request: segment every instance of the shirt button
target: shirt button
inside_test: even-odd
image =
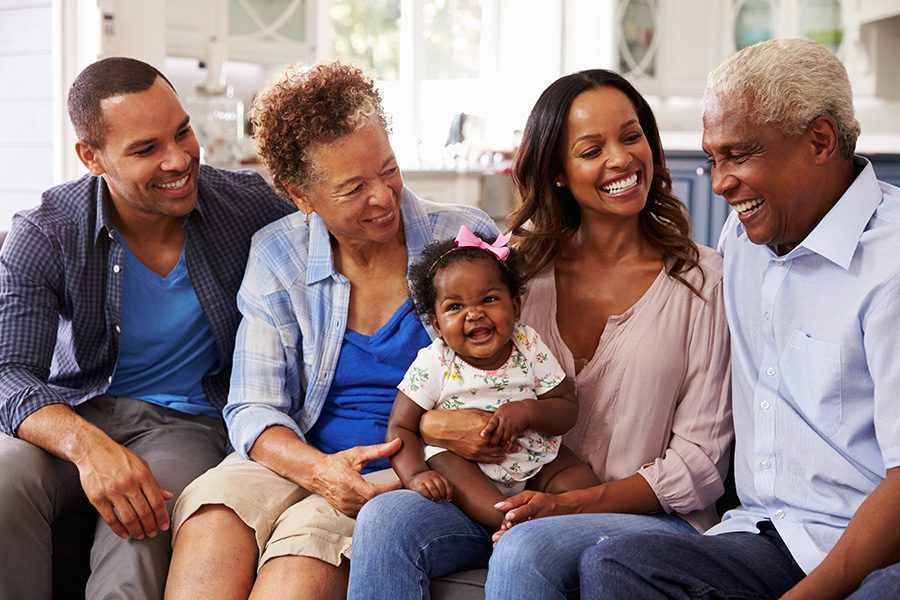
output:
[[[770,404],[768,401],[764,400],[760,403],[760,407],[765,411],[766,411],[770,408]]]
[[[769,469],[770,468],[770,464],[768,460],[761,460],[760,463],[760,467],[765,470]]]
[[[115,238],[114,234],[112,230],[108,230],[108,235],[110,239],[114,239]]]
[[[117,264],[113,266],[113,271],[114,273],[118,273],[122,270],[121,269],[120,265]]]
[[[777,267],[782,267],[784,264],[784,260],[780,260],[780,259],[774,261],[774,265]]]
[[[775,375],[776,371],[774,367],[770,367],[766,370],[766,374],[769,376],[771,376]]]
[[[117,333],[121,333],[121,328],[118,324],[117,326],[116,324],[115,329]]]
[[[765,320],[770,320],[770,314],[769,312],[765,312],[764,315]]]
[[[110,376],[108,378],[108,383],[110,383],[111,384],[113,380],[113,378],[114,377]]]
[[[779,519],[783,519],[785,515],[784,511],[781,509],[779,509],[775,511],[774,516]]]

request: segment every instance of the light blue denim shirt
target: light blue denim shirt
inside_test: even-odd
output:
[[[733,409],[736,441],[735,472],[741,507],[731,511],[708,534],[756,530],[757,521],[772,521],[798,564],[809,574],[833,547],[857,509],[886,475],[886,469],[900,465],[900,362],[897,358],[900,304],[900,189],[877,181],[871,164],[860,160],[861,173],[837,203],[799,246],[780,257],[769,246],[752,244],[734,213],[727,220],[718,246],[724,257],[725,306],[732,339]]]
[[[335,270],[328,231],[317,215],[312,215],[308,228],[304,223],[304,215],[298,213],[279,220],[260,230],[253,238],[244,279],[238,294],[238,307],[243,317],[237,332],[230,392],[224,415],[233,447],[244,459],[259,435],[269,426],[282,425],[294,431],[302,439],[318,418],[331,384],[346,327],[350,292],[349,280]],[[400,205],[410,265],[417,259],[425,245],[436,239],[454,238],[463,223],[476,232],[496,235],[496,225],[485,213],[472,207],[441,204],[419,199],[404,187]]]

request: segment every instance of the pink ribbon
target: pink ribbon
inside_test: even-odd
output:
[[[457,236],[455,240],[457,247],[477,247],[494,254],[496,258],[502,262],[505,262],[510,250],[506,245],[511,237],[511,233],[499,236],[491,245],[479,238],[465,225],[461,225]]]

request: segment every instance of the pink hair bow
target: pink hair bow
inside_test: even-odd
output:
[[[457,247],[477,247],[494,254],[496,258],[502,262],[505,262],[510,250],[507,245],[508,242],[511,237],[510,233],[499,236],[491,245],[479,238],[465,225],[461,225],[457,236],[455,240]]]

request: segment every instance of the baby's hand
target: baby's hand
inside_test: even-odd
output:
[[[436,502],[444,500],[451,501],[453,489],[452,484],[443,475],[436,471],[432,470],[427,470],[414,475],[408,482],[406,486],[408,489],[416,491],[425,497]]]
[[[503,445],[508,453],[515,450],[518,444],[518,438],[529,428],[531,420],[531,409],[529,401],[517,401],[505,404],[499,407],[481,433],[481,436],[485,438],[489,437],[492,445]]]

